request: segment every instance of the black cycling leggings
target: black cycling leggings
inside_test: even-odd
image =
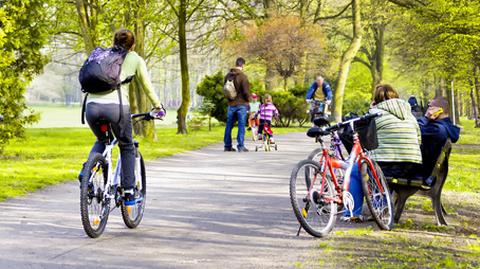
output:
[[[119,104],[104,104],[91,102],[86,105],[86,119],[91,129],[97,138],[97,140],[91,150],[90,154],[97,153],[103,153],[104,150],[108,141],[105,133],[100,130],[101,123],[107,122],[110,123],[111,129],[119,143],[121,158],[121,173],[122,175],[121,184],[124,189],[129,189],[134,188],[135,182],[134,172],[135,162],[135,151],[132,134],[132,124],[129,106],[123,106],[123,116],[119,122],[120,110]]]

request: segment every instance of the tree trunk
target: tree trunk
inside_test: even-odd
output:
[[[275,69],[272,67],[267,62],[266,66],[265,81],[265,90],[268,92],[273,90],[274,85]]]
[[[87,54],[91,52],[96,46],[96,38],[91,34],[95,32],[96,25],[91,24],[91,17],[88,11],[88,1],[84,0],[77,0],[75,1],[81,31],[82,37],[84,42],[85,50]]]
[[[471,80],[473,79],[469,79],[470,88],[470,92],[471,106],[472,110],[473,118],[475,121],[475,126],[476,128],[480,127],[480,122],[478,113],[478,109],[475,96],[475,86],[473,81]]]
[[[146,4],[146,0],[139,0],[135,6],[133,11],[134,17],[133,25],[134,23],[135,45],[135,50],[141,58],[145,58],[145,23],[143,19],[145,16]],[[133,98],[130,98],[130,106],[135,108],[136,110],[131,109],[133,113],[140,113],[145,112],[150,110],[152,106],[151,102],[147,98],[141,86],[136,83],[130,83],[134,86],[129,89],[134,92]],[[141,121],[135,124],[134,130],[136,134],[144,137],[155,142],[157,139],[155,128],[154,121]],[[133,102],[136,105],[132,106]]]
[[[474,68],[474,78],[475,90],[476,98],[477,110],[480,114],[480,81],[478,76],[479,74],[479,68],[480,67],[476,66]],[[480,128],[480,125],[475,126],[478,128]]]
[[[342,57],[337,81],[337,86],[334,93],[334,107],[333,116],[336,122],[340,122],[341,120],[343,107],[344,93],[347,79],[351,63],[359,49],[360,48],[363,34],[361,22],[360,6],[361,0],[352,0],[353,33],[353,38],[349,47],[345,52]]]
[[[434,79],[435,95],[434,97],[444,96],[443,94],[442,96],[442,91],[440,79],[439,78],[435,76]]]
[[[179,27],[178,30],[179,45],[180,55],[181,77],[182,83],[182,101],[180,106],[177,112],[177,134],[186,134],[187,132],[186,118],[190,101],[189,80],[188,62],[187,47],[186,32],[187,14],[187,0],[180,0],[180,6],[178,12],[179,13],[178,20]]]
[[[375,74],[374,79],[375,85],[376,85],[380,84],[383,79],[383,75],[384,65],[383,67],[384,59],[384,38],[385,26],[383,25],[379,25],[374,28],[375,42]]]
[[[455,116],[455,120],[456,124],[460,125],[460,118],[462,110],[461,108],[461,104],[460,95],[458,90],[452,83],[452,87],[454,87],[454,104]]]

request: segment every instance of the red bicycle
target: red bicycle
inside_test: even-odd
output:
[[[354,165],[358,165],[362,179],[362,186],[366,201],[374,219],[380,228],[384,230],[391,230],[393,223],[393,206],[391,196],[384,176],[378,165],[369,158],[360,141],[358,133],[355,129],[357,122],[368,122],[381,114],[368,114],[362,117],[346,121],[327,128],[312,127],[306,135],[316,138],[321,143],[322,153],[319,161],[303,160],[296,165],[292,172],[290,180],[290,197],[292,206],[297,219],[303,229],[313,236],[324,237],[333,229],[338,215],[348,209],[351,217],[355,205],[353,197],[349,191],[350,185],[350,176]],[[346,162],[337,158],[335,152],[325,145],[322,137],[328,135],[333,139],[334,132],[349,125],[353,131],[353,148]],[[335,173],[335,169],[341,169],[345,171],[344,178],[337,178],[339,173]],[[338,208],[346,208],[341,210],[337,214]],[[338,181],[343,181],[342,185]]]

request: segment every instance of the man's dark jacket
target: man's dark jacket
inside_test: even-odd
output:
[[[421,148],[422,152],[423,168],[422,174],[424,178],[429,176],[433,170],[437,159],[441,152],[443,146],[449,137],[453,144],[458,141],[460,133],[460,127],[454,126],[449,117],[438,120],[430,120],[425,117],[421,117],[418,121],[420,127],[422,139],[422,143]]]
[[[240,69],[236,68],[232,68],[229,73],[225,76],[224,80],[224,84],[225,84],[227,80],[234,80],[235,89],[237,90],[237,97],[233,100],[228,100],[228,105],[231,106],[243,105],[248,106],[250,95],[249,89],[250,87],[249,82],[247,77]]]

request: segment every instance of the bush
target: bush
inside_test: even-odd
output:
[[[222,90],[223,86],[224,77],[223,73],[220,71],[215,74],[211,76],[206,76],[200,83],[197,87],[196,92],[200,95],[204,97],[204,102],[206,102],[214,104],[214,107],[209,110],[209,116],[213,117],[222,122],[226,122],[227,116],[227,108],[228,104]]]
[[[293,94],[292,91],[279,91],[277,92],[271,92],[273,102],[279,111],[280,115],[278,123],[280,127],[289,127],[294,121],[298,122],[300,126],[304,124],[308,118],[306,111],[306,105],[303,95],[301,98]]]
[[[280,112],[280,116],[278,124],[283,127],[287,127],[296,122],[301,126],[308,120],[308,116],[306,112],[307,107],[304,99],[307,89],[300,86],[296,86],[288,91],[273,91],[268,93],[272,95],[274,103]],[[197,87],[196,93],[204,97],[205,107],[201,109],[204,115],[209,115],[221,122],[226,122],[227,116],[227,108],[228,104],[222,90],[223,86],[224,74],[220,71],[211,76],[206,76]],[[255,93],[262,99],[266,92],[265,92],[263,84],[257,80],[252,80],[250,83],[250,92]]]

